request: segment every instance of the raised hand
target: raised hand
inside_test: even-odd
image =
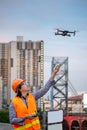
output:
[[[59,70],[60,69],[60,65],[56,65],[53,70],[51,77],[54,78],[56,74]]]

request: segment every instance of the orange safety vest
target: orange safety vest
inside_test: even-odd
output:
[[[36,112],[37,112],[36,105],[36,103],[33,95],[31,94],[29,94],[27,98],[28,107],[26,107],[25,103],[23,101],[20,97],[14,97],[12,100],[12,102],[14,106],[16,113],[16,117],[19,118],[27,115],[32,114]],[[35,118],[31,120],[32,119],[27,119],[24,121],[24,125],[22,126],[18,124],[13,124],[13,126],[14,130],[40,130],[40,124],[39,119],[40,118],[36,117]]]

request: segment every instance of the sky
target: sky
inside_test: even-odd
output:
[[[68,63],[69,69],[68,67],[69,75],[68,73],[69,79],[74,87],[78,92],[83,91],[87,92],[87,0],[0,0],[0,42],[8,42],[14,40],[16,40],[16,36],[24,36],[24,40],[33,40],[31,41],[43,40],[44,42],[44,57],[48,57],[48,61],[44,61],[44,73],[45,81],[47,80],[50,75],[51,71],[51,65],[49,56],[50,57],[68,57]],[[74,31],[75,30],[77,31],[75,37],[73,35],[70,37],[56,36],[54,35],[56,27],[57,28],[64,30]]]

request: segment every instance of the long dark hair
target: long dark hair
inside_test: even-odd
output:
[[[17,95],[15,96],[21,97],[22,95],[20,91],[22,84],[19,84],[17,88]]]

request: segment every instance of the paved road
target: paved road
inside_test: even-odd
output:
[[[0,130],[13,130],[12,126],[10,124],[4,123],[0,123]]]

